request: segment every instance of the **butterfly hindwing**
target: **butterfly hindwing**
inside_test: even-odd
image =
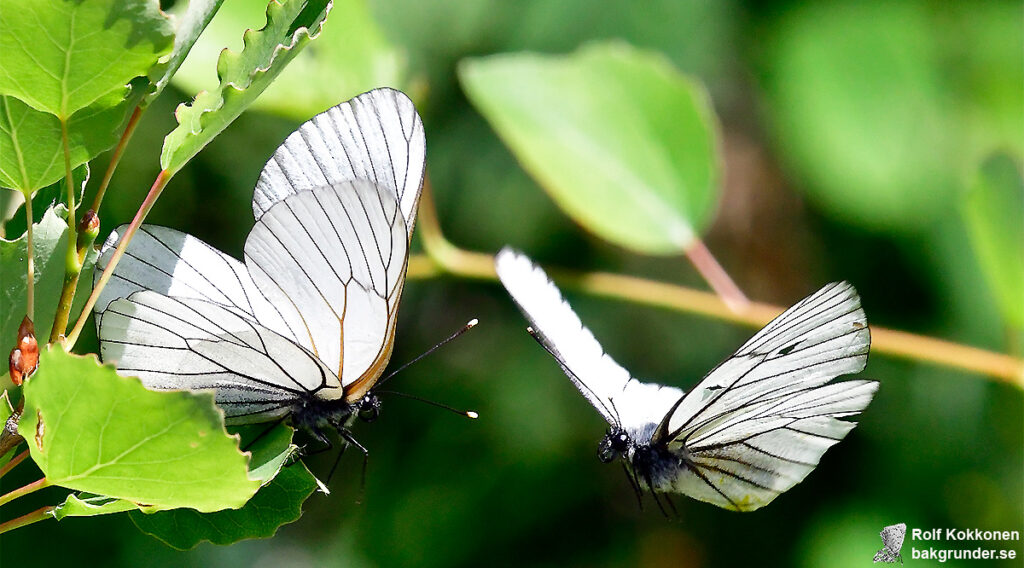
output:
[[[802,480],[817,464],[824,452],[847,434],[856,424],[838,419],[857,414],[867,406],[879,386],[873,381],[850,381],[825,385],[837,376],[862,370],[866,362],[870,338],[864,313],[854,288],[846,283],[833,283],[822,288],[776,318],[701,381],[667,416],[654,440],[687,459],[689,471],[671,484],[673,489],[727,508],[752,511]]]
[[[158,389],[216,389],[216,399],[232,422],[259,422],[284,413],[308,392],[336,398],[341,397],[341,386],[331,370],[310,353],[293,342],[222,305],[191,298],[174,298],[152,291],[140,291],[110,303],[100,324],[101,353],[105,361],[117,361],[119,372],[140,378],[147,387]]]

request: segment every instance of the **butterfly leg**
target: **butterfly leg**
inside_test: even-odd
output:
[[[642,490],[640,487],[638,482],[629,470],[625,463],[624,463],[622,464],[623,470],[637,499],[639,508],[642,513],[643,510]]]
[[[365,491],[365,484],[369,455],[368,450],[353,437],[349,430],[342,428],[338,430],[340,436],[349,444],[354,446],[362,452],[364,456],[363,460],[361,478],[360,493],[361,497]],[[362,502],[362,498],[360,498],[358,502]]]

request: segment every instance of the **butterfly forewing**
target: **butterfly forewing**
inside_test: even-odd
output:
[[[295,335],[348,385],[356,380],[370,367],[390,340],[408,249],[407,234],[403,216],[394,214],[398,206],[388,191],[379,191],[373,184],[360,180],[338,184],[332,191],[303,191],[279,202],[260,218],[246,242],[245,251],[246,264],[261,292],[276,306],[281,306],[289,327]]]
[[[635,432],[644,431],[652,422],[650,416],[659,408],[666,412],[682,393],[677,389],[642,383],[632,378],[629,372],[618,364],[606,353],[590,331],[584,325],[545,273],[522,254],[507,248],[497,254],[495,266],[500,280],[533,328],[535,336],[558,361],[566,374],[583,394],[608,422]],[[652,424],[657,424],[661,414]]]
[[[274,204],[287,196],[311,188],[362,178],[393,192],[406,223],[408,234],[412,233],[425,164],[425,141],[422,123],[411,101],[399,90],[380,88],[363,94],[330,109],[308,121],[285,140],[265,166],[256,185],[253,202],[254,215],[258,218]]]

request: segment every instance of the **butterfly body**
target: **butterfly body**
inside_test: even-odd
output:
[[[530,323],[529,332],[554,357],[570,380],[611,426],[599,445],[598,456],[604,463],[624,459],[638,492],[642,485],[655,492],[680,493],[729,509],[748,512],[761,507],[799,482],[813,470],[823,453],[847,434],[856,424],[840,418],[856,415],[866,407],[877,389],[878,382],[859,380],[829,383],[836,376],[860,371],[866,363],[870,340],[866,319],[855,290],[848,283],[831,283],[778,316],[686,393],[677,388],[639,381],[607,355],[544,272],[523,255],[506,248],[497,255],[495,265],[500,280]]]

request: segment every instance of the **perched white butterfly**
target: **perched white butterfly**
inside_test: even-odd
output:
[[[288,418],[326,443],[322,429],[333,426],[349,443],[355,443],[345,429],[356,413],[368,420],[375,418],[380,403],[370,390],[381,375],[391,355],[398,307],[404,283],[409,248],[424,171],[425,143],[422,123],[409,98],[394,89],[376,89],[336,106],[306,122],[279,147],[260,175],[252,205],[257,220],[245,243],[243,263],[184,233],[164,227],[143,226],[132,240],[95,308],[102,357],[117,364],[120,373],[139,377],[147,387],[159,389],[212,389],[230,424],[264,422]],[[98,266],[105,267],[119,238],[116,230],[104,245]]]
[[[606,463],[622,456],[633,472],[634,489],[644,486],[656,492],[678,492],[728,509],[746,511],[758,509],[798,483],[815,468],[824,452],[851,431],[855,423],[837,419],[854,415],[866,408],[879,384],[862,380],[826,384],[835,377],[864,369],[871,339],[856,291],[847,283],[831,283],[778,316],[687,393],[677,388],[641,382],[609,357],[545,274],[524,255],[506,248],[497,255],[496,270],[503,284],[531,324],[530,332],[555,357],[568,377],[611,426],[599,447],[599,458]]]
[[[884,527],[880,534],[884,546],[875,555],[873,559],[875,563],[881,562],[890,563],[894,563],[898,561],[903,565],[903,561],[900,553],[904,540],[906,529],[906,524],[901,523]]]

